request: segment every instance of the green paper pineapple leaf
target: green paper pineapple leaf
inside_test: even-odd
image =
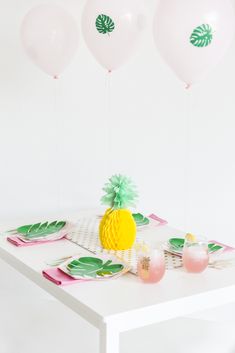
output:
[[[196,47],[201,48],[206,47],[211,44],[213,37],[213,32],[212,27],[208,24],[202,24],[202,25],[195,28],[191,35],[190,39],[190,43]]]
[[[24,236],[29,239],[37,237],[44,237],[44,236],[59,232],[66,224],[66,222],[64,221],[54,221],[50,223],[49,222],[32,224],[30,225],[26,225],[16,228],[16,232]]]
[[[98,16],[96,20],[96,28],[99,33],[104,34],[108,34],[109,36],[109,33],[113,32],[114,28],[115,30],[115,25],[113,21],[109,16],[102,14]]]
[[[138,195],[136,190],[136,186],[133,183],[131,179],[125,176],[119,175],[114,175],[109,179],[109,183],[106,183],[103,189],[106,193],[101,200],[102,204],[107,205],[111,208],[115,210],[128,208],[134,206]]]

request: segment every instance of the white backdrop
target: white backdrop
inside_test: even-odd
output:
[[[225,58],[207,79],[188,91],[164,63],[155,48],[151,30],[153,15],[156,4],[155,0],[146,0],[147,26],[140,49],[133,59],[125,66],[112,74],[110,79],[109,100],[108,105],[107,75],[92,57],[81,38],[80,49],[74,61],[58,82],[53,81],[30,62],[21,48],[19,37],[19,29],[24,14],[33,6],[39,4],[41,0],[0,0],[1,7],[0,16],[0,159],[1,163],[0,180],[0,224],[22,218],[28,221],[33,217],[43,218],[54,213],[66,214],[72,211],[98,207],[103,184],[112,173],[125,173],[135,180],[140,192],[139,210],[155,212],[175,226],[192,232],[205,234],[209,238],[216,238],[235,244],[234,214],[235,184],[234,140],[235,124],[235,95],[234,84],[235,42]],[[15,292],[18,296],[36,297],[37,289],[0,262],[1,300],[4,304],[6,298],[15,300]],[[60,4],[74,15],[79,23],[84,0],[48,0],[47,2]],[[208,313],[210,319],[215,319],[218,313]],[[229,307],[227,317],[232,313]]]
[[[139,210],[154,211],[173,225],[214,238],[235,242],[235,234],[233,218],[235,189],[235,165],[233,161],[235,120],[234,62],[235,56],[235,43],[217,69],[202,82],[188,91],[165,64],[156,50],[152,36],[152,22],[156,1],[146,0],[147,25],[139,51],[131,61],[110,76],[108,105],[107,74],[94,60],[80,35],[80,48],[76,58],[59,81],[54,81],[33,65],[22,50],[19,38],[19,29],[23,16],[32,6],[39,4],[41,0],[0,0],[0,42],[1,46],[0,65],[0,150],[1,165],[0,182],[0,221],[4,222],[21,217],[42,216],[49,214],[98,207],[103,184],[110,175],[118,172],[128,174],[135,180],[140,192]],[[74,15],[79,23],[84,0],[48,0],[47,2],[60,4]]]

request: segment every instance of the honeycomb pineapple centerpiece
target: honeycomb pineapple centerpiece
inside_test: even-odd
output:
[[[99,231],[101,244],[105,249],[112,250],[126,250],[132,247],[136,238],[136,223],[132,215],[132,213],[128,208],[135,205],[137,194],[135,185],[132,183],[131,179],[121,175],[114,175],[109,179],[109,183],[105,184],[103,190],[107,193],[101,198],[101,203],[109,206],[100,223]]]

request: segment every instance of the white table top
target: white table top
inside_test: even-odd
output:
[[[0,237],[0,257],[21,273],[44,289],[97,327],[104,322],[111,323],[122,331],[183,315],[230,302],[235,300],[235,267],[224,270],[207,269],[203,274],[190,274],[181,269],[167,271],[165,276],[159,284],[144,284],[134,275],[128,274],[116,280],[97,282],[84,282],[65,287],[59,287],[43,278],[41,271],[47,267],[46,261],[75,254],[81,251],[79,247],[67,240],[62,240],[52,243],[22,248],[18,248],[9,243],[5,238]],[[155,228],[154,235],[157,240],[161,241],[173,236],[179,236],[183,233],[167,226]]]

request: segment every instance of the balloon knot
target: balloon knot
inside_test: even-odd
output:
[[[112,70],[108,70],[108,73],[112,73]]]
[[[56,75],[53,77],[56,81],[58,78],[58,76]]]
[[[191,88],[191,84],[187,84],[185,88],[187,89],[185,90],[189,90]]]

